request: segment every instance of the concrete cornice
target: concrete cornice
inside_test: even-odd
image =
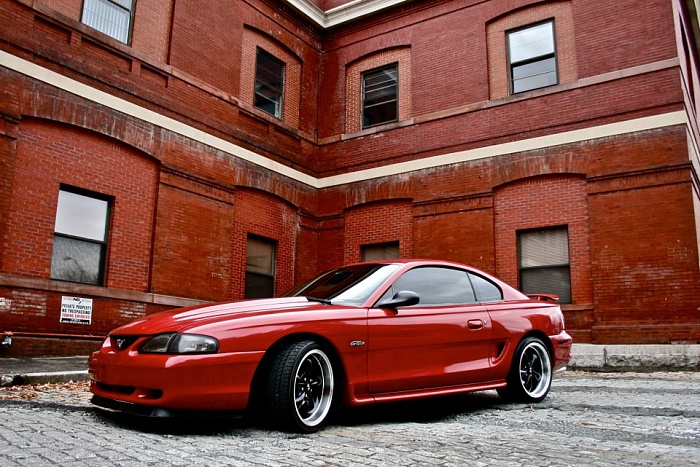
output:
[[[340,25],[358,18],[366,16],[393,6],[411,1],[412,0],[355,0],[327,11],[322,10],[309,0],[285,0],[290,5],[317,25],[325,29]]]

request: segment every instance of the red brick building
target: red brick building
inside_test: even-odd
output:
[[[97,347],[109,329],[145,314],[186,304],[280,293],[326,268],[379,256],[442,258],[472,264],[527,291],[554,291],[561,296],[568,329],[577,342],[610,343],[700,342],[700,133],[698,127],[698,0],[362,0],[251,0],[208,2],[181,0],[0,0],[0,332],[13,332],[12,346],[1,350],[2,356],[85,353]]]

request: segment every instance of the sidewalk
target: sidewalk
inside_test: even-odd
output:
[[[87,365],[88,356],[76,356],[74,357],[16,358],[0,358],[0,386],[7,386],[29,384],[39,384],[88,380]]]
[[[568,366],[568,370],[607,371],[700,371],[700,344],[656,345],[608,345],[574,344],[572,351],[572,359]],[[22,358],[0,358],[0,386],[6,386],[26,384],[38,384],[88,380],[87,356],[70,357]]]

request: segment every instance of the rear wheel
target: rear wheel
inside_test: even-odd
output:
[[[271,421],[282,429],[307,433],[318,431],[326,422],[333,406],[334,386],[334,371],[330,358],[319,344],[313,341],[301,341],[287,346],[273,359],[268,376],[266,408]]]
[[[523,402],[540,402],[546,397],[551,387],[552,373],[551,359],[548,349],[540,339],[533,337],[529,337],[520,342],[516,350],[515,354],[507,380],[507,387],[498,390],[499,395],[504,399]]]

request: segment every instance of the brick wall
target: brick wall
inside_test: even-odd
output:
[[[0,309],[0,325],[29,333],[100,334],[131,318],[163,308],[149,305],[154,298],[132,294],[148,293],[214,300],[243,297],[246,239],[249,233],[276,241],[276,290],[280,293],[320,271],[359,259],[361,245],[399,240],[402,255],[456,260],[474,265],[517,285],[516,231],[556,225],[569,225],[574,305],[564,306],[568,325],[579,342],[643,342],[700,341],[697,206],[693,207],[693,176],[685,124],[530,151],[509,154],[367,180],[317,190],[215,148],[41,83],[29,76],[2,69],[0,91],[0,297],[10,300],[15,308]],[[196,0],[138,2],[132,47],[103,37],[78,22],[81,2],[1,2],[0,13],[11,26],[0,30],[3,50],[310,175],[328,176],[524,140],[685,109],[682,76],[698,75],[679,72],[671,3],[665,0],[554,1],[413,2],[322,32],[281,2],[234,2],[226,9],[204,8]],[[88,288],[48,281],[56,195],[61,182],[115,197],[106,288]],[[523,96],[507,96],[503,35],[507,29],[555,16],[561,86]],[[400,65],[400,123],[378,130],[359,131],[360,72],[395,61]],[[265,48],[288,64],[284,120],[269,118],[251,107],[254,47]],[[57,325],[61,296],[71,294],[95,298],[94,326]]]
[[[58,194],[61,184],[92,191],[117,199],[111,208],[105,283],[108,287],[127,290],[147,291],[150,272],[151,237],[153,232],[152,215],[154,211],[158,170],[156,163],[128,146],[87,131],[46,121],[26,118],[22,120],[19,136],[22,142],[17,148],[13,177],[14,187],[7,216],[7,233],[3,242],[4,255],[3,270],[29,277],[48,278],[51,266],[51,255]]]
[[[283,200],[262,191],[239,188],[235,196],[234,227],[230,238],[231,246],[230,262],[231,266],[231,283],[229,293],[229,297],[243,297],[245,288],[246,252],[248,235],[252,234],[276,242],[275,249],[275,280],[274,287],[276,295],[285,293],[295,285],[295,257],[299,227],[299,216],[296,208],[290,205]]]
[[[347,264],[361,261],[361,245],[399,241],[399,253],[402,258],[413,257],[413,229],[412,204],[410,200],[394,200],[392,201],[374,203],[352,207],[345,212],[344,253],[343,262]]]

